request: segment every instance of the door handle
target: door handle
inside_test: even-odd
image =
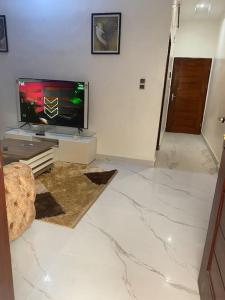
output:
[[[219,119],[219,123],[220,121],[223,125],[225,122],[225,117],[220,117]]]
[[[174,102],[175,98],[176,100],[176,95],[173,93],[172,92],[171,98],[171,102]]]

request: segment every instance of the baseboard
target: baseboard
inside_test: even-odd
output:
[[[125,157],[115,156],[101,154],[97,154],[96,157],[96,159],[109,160],[114,160],[121,161],[129,163],[135,163],[140,165],[140,164],[147,167],[151,167],[151,168],[155,166],[155,161],[144,160],[138,159],[134,159]]]
[[[219,169],[220,162],[219,161],[219,160],[212,149],[210,145],[210,144],[207,139],[204,135],[205,134],[201,133],[204,141],[207,147],[211,154],[213,159]]]

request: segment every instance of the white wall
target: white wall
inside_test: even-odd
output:
[[[207,104],[206,109],[205,117],[203,125],[202,133],[213,152],[218,162],[220,161],[223,148],[223,136],[225,132],[225,125],[223,125],[218,121],[219,117],[225,116],[225,18],[221,25],[221,29],[219,39],[218,48],[212,71],[211,79]]]
[[[90,81],[90,128],[96,131],[98,136],[98,153],[153,161],[155,157],[155,151],[162,93],[169,32],[171,20],[171,9],[172,1],[158,0],[114,0],[110,1],[98,0],[84,0],[80,1],[68,0],[22,0],[18,1],[10,0],[0,0],[1,14],[6,14],[8,27],[9,54],[0,54],[0,125],[9,126],[16,125],[16,92],[15,81],[17,77],[33,77],[55,79],[86,80]],[[121,56],[91,55],[91,12],[123,12],[122,25]],[[148,80],[144,91],[138,89],[138,82],[143,76]]]
[[[209,20],[181,20],[180,28],[177,32],[176,38],[176,42],[174,56],[177,57],[188,57],[209,58],[213,58],[215,55],[217,46],[218,38],[220,27],[220,21],[213,20],[207,19]]]

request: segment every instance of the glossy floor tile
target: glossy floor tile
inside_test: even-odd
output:
[[[74,230],[39,221],[35,221],[30,229],[20,238],[11,245],[12,252],[16,300],[150,300],[199,300],[197,281],[216,181],[216,167],[201,137],[171,134],[166,134],[155,168],[150,168],[138,163],[129,163],[120,159],[104,159],[94,162],[104,169],[118,168],[119,173]]]
[[[216,170],[215,164],[207,147],[206,146],[202,136],[196,135],[186,134],[182,134],[166,133],[163,139],[163,143],[160,151],[157,156],[157,166],[163,168],[175,169],[180,170],[195,172],[200,172],[214,174]]]

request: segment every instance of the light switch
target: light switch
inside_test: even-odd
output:
[[[145,78],[141,78],[140,81],[139,88],[143,90],[145,89],[146,78],[145,80]]]

